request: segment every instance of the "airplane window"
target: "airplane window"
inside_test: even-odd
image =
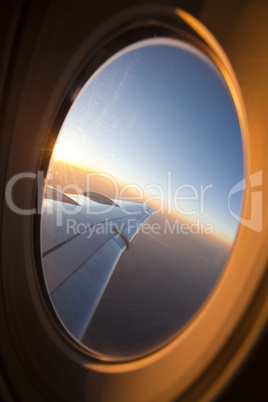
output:
[[[234,102],[225,79],[216,65],[206,54],[192,45],[170,38],[150,38],[128,46],[106,61],[88,80],[76,98],[60,130],[51,158],[45,184],[51,190],[46,192],[43,200],[41,226],[41,243],[43,270],[47,291],[59,319],[68,332],[93,355],[113,360],[132,359],[150,353],[173,339],[195,315],[205,302],[221,275],[235,240],[244,193],[235,189],[244,176],[243,148],[241,132]]]

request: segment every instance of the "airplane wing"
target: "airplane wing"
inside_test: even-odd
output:
[[[129,248],[130,243],[140,228],[153,213],[153,209],[145,204],[127,201],[113,200],[94,192],[86,192],[82,195],[67,195],[51,188],[47,188],[42,207],[41,232],[41,239],[43,270],[47,288],[57,314],[72,335],[81,340],[89,325],[91,319],[112,274],[122,253]]]

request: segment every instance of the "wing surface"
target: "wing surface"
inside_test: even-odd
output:
[[[43,202],[41,228],[41,240],[44,276],[49,294],[58,315],[72,335],[78,339],[82,338],[88,327],[91,319],[112,274],[122,253],[129,247],[132,240],[140,228],[153,213],[153,209],[144,204],[134,202],[113,200],[105,201],[106,197],[97,197],[95,192],[91,199],[90,194],[62,196],[59,191],[55,196],[55,189],[50,196],[46,194]]]

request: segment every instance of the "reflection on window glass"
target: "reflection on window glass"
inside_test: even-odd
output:
[[[201,307],[216,283],[226,263],[238,226],[230,207],[237,213],[241,210],[242,194],[237,192],[228,205],[228,193],[243,176],[243,155],[241,134],[236,110],[225,79],[209,58],[193,47],[178,40],[159,38],[139,42],[124,49],[109,60],[88,80],[72,106],[61,128],[50,162],[43,202],[41,240],[43,270],[48,292],[57,315],[70,334],[95,354],[113,359],[128,359],[151,352],[173,338]]]

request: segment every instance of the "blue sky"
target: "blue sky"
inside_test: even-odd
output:
[[[228,211],[227,202],[228,193],[233,186],[243,178],[243,147],[237,115],[232,99],[223,78],[209,60],[194,49],[178,41],[163,39],[151,39],[129,47],[115,56],[93,75],[76,99],[60,132],[58,151],[66,144],[66,157],[113,174],[126,182],[138,184],[144,189],[150,184],[161,186],[167,195],[167,176],[172,175],[172,194],[181,186],[187,186],[180,190],[180,195],[193,196],[192,186],[197,190],[199,200],[180,200],[180,208],[187,212],[197,211],[194,217],[204,218],[214,224],[216,231],[232,239],[236,233],[237,223]],[[205,195],[205,211],[200,211],[200,186],[210,186]],[[242,194],[237,194],[233,199],[231,205],[236,213],[240,211],[242,200]]]

